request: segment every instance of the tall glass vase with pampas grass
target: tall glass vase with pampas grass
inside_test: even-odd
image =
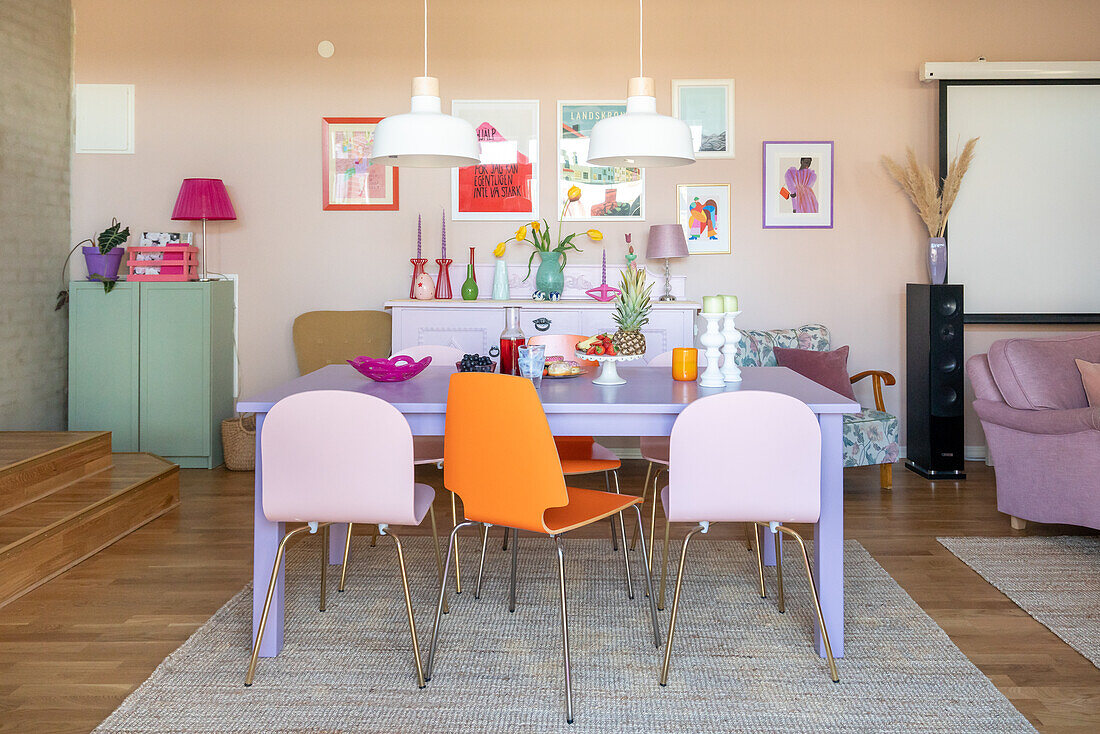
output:
[[[941,182],[932,172],[930,167],[920,165],[913,150],[908,148],[904,167],[886,155],[882,157],[883,164],[914,204],[929,233],[929,249],[928,264],[929,276],[933,284],[942,284],[946,281],[947,265],[947,249],[944,235],[948,218],[960,188],[962,180],[974,157],[974,151],[978,138],[972,138],[950,162],[947,175]]]

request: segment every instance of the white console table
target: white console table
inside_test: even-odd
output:
[[[466,302],[459,297],[449,300],[390,300],[383,305],[392,312],[392,351],[397,354],[401,348],[422,345],[449,345],[470,353],[487,354],[490,348],[498,345],[500,335],[504,328],[504,307],[515,306],[521,308],[521,327],[526,337],[542,334],[572,334],[591,335],[602,332],[613,333],[616,329],[613,319],[613,302],[600,302],[583,295],[584,291],[600,284],[600,266],[579,265],[566,267],[566,287],[563,299],[555,302],[535,301],[522,297],[530,292],[530,285],[519,280],[526,267],[510,266],[513,300],[497,301],[486,298]],[[649,322],[642,330],[647,342],[647,359],[677,347],[694,346],[699,303],[686,300],[661,302],[655,299],[663,290],[663,279],[650,273],[654,294]],[[492,269],[479,267],[476,275],[484,293],[491,291]],[[673,294],[683,299],[684,282],[683,275],[673,277]],[[608,268],[608,283],[614,286],[619,280],[619,271]],[[457,291],[452,277],[452,289]]]

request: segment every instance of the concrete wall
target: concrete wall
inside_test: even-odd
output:
[[[65,429],[67,358],[67,311],[53,311],[55,298],[61,284],[60,269],[70,244],[70,111],[72,55],[72,12],[69,0],[0,0],[0,429]]]
[[[622,261],[626,231],[643,247],[649,224],[675,221],[676,183],[731,183],[733,254],[692,256],[673,265],[686,276],[690,298],[721,291],[741,296],[743,328],[777,328],[817,321],[831,326],[837,345],[851,344],[850,370],[887,369],[900,377],[888,394],[889,407],[904,416],[904,291],[906,282],[924,282],[927,235],[909,202],[883,170],[880,155],[903,156],[907,144],[932,165],[937,155],[937,87],[917,81],[918,66],[925,60],[1082,60],[1096,57],[1100,4],[1094,0],[926,0],[922,2],[701,0],[688,4],[664,1],[646,4],[645,71],[656,79],[659,111],[671,111],[671,79],[733,77],[736,81],[735,158],[646,172],[647,222],[602,224],[607,238],[569,263],[598,263],[603,248],[611,261]],[[117,215],[135,231],[179,231],[169,216],[183,177],[222,177],[228,186],[240,219],[210,226],[210,268],[240,275],[240,352],[243,392],[254,392],[296,375],[290,327],[296,315],[308,310],[374,308],[407,292],[418,212],[423,212],[428,253],[438,252],[439,207],[450,205],[450,173],[442,170],[402,169],[399,212],[323,212],[321,208],[321,116],[383,116],[408,110],[411,78],[422,73],[420,2],[148,0],[76,0],[76,82],[136,84],[136,155],[74,157],[73,231],[90,231]],[[627,78],[637,75],[637,4],[631,0],[579,4],[562,0],[430,2],[429,72],[440,78],[445,110],[452,99],[540,99],[541,213],[554,216],[557,100],[625,98]],[[761,143],[765,140],[835,140],[835,228],[828,230],[764,230],[761,226]],[[454,251],[476,244],[481,262],[515,224],[453,221],[447,231]],[[324,60],[315,50],[321,39],[335,43],[336,55]],[[971,418],[967,443],[981,444],[981,431]],[[529,253],[512,246],[507,259],[522,263]],[[870,401],[870,383],[857,387],[857,397]]]

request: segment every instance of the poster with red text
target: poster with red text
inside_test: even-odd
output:
[[[507,221],[530,221],[538,218],[538,134],[539,104],[537,100],[478,101],[473,100],[455,100],[452,104],[452,114],[469,122],[475,129],[479,142],[481,163],[455,169],[452,173],[452,217],[456,220]]]

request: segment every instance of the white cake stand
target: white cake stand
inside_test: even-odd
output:
[[[594,361],[600,364],[600,371],[592,384],[605,385],[624,385],[627,381],[618,374],[616,364],[620,362],[624,362],[639,359],[643,355],[617,355],[613,356],[603,355],[589,355],[577,350],[574,357],[583,360]]]

